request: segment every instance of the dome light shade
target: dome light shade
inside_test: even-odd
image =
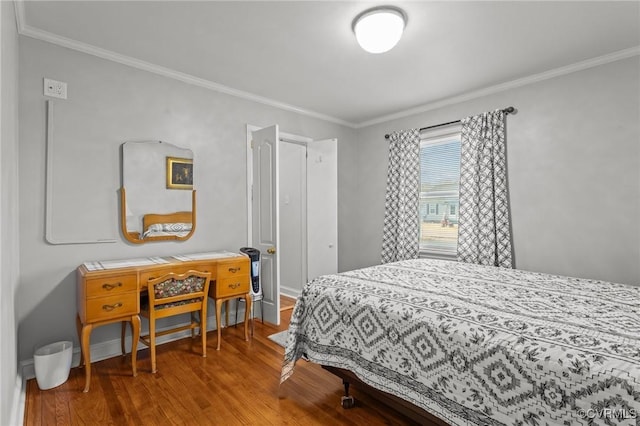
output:
[[[382,6],[366,10],[358,15],[353,22],[352,27],[359,45],[366,51],[372,53],[382,53],[390,50],[398,43],[403,33],[406,23],[406,15],[403,10],[392,6]]]

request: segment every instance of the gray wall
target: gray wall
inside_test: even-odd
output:
[[[419,127],[446,122],[492,109],[515,106],[519,113],[507,117],[507,154],[516,266],[521,269],[640,285],[640,107],[640,60],[636,57],[566,75],[469,101],[360,129],[356,154],[350,159],[357,164],[358,176],[356,186],[349,189],[352,210],[345,226],[348,236],[341,233],[342,268],[360,267],[379,263],[380,254],[388,148],[384,134],[394,130]]]
[[[13,2],[2,1],[0,5],[0,38],[1,42],[0,71],[0,191],[2,195],[0,201],[0,334],[2,341],[0,348],[0,424],[7,425],[16,421],[19,394],[15,393],[17,380],[17,350],[15,293],[18,282],[18,157],[18,118],[17,114],[18,98],[17,92],[18,74],[18,39]]]
[[[76,296],[75,268],[84,261],[185,253],[221,249],[236,250],[247,243],[246,166],[246,124],[261,125],[279,124],[282,131],[320,139],[338,137],[339,151],[355,142],[356,130],[200,88],[26,37],[20,37],[20,255],[20,280],[16,309],[19,320],[19,360],[29,359],[37,345],[62,339],[78,340],[75,332]],[[69,100],[56,102],[56,123],[73,123],[73,128],[57,129],[57,133],[70,135],[67,139],[56,143],[76,143],[77,154],[59,167],[75,167],[78,179],[99,182],[100,192],[78,191],[77,196],[87,200],[83,211],[70,211],[68,214],[99,215],[95,208],[113,199],[112,226],[118,223],[117,200],[120,170],[119,147],[123,142],[131,140],[162,140],[193,150],[196,164],[194,180],[197,184],[197,231],[187,242],[157,242],[136,246],[125,243],[119,234],[117,243],[81,245],[49,245],[44,240],[45,128],[45,98],[42,93],[43,77],[68,82]],[[119,338],[117,325],[97,328],[92,334],[92,345]],[[340,190],[339,199],[346,205],[346,192]],[[65,114],[73,114],[71,121]]]
[[[196,87],[32,39],[20,37],[19,126],[20,279],[15,310],[18,321],[19,360],[29,359],[37,345],[69,337],[77,343],[74,322],[76,310],[75,268],[84,261],[182,253],[216,249],[236,249],[246,244],[246,192],[245,125],[279,124],[282,131],[319,139],[338,137],[339,226],[339,271],[379,263],[388,147],[383,135],[389,131],[438,123],[513,104],[520,112],[507,118],[510,193],[517,267],[524,269],[637,284],[640,280],[640,225],[636,219],[640,216],[638,58],[633,58],[389,122],[356,130]],[[53,246],[44,242],[45,110],[42,83],[44,76],[69,83],[69,100],[56,102],[56,111],[62,113],[61,122],[74,123],[62,133],[71,136],[63,142],[75,144],[78,154],[60,166],[77,168],[77,178],[100,183],[101,191],[77,193],[87,201],[83,211],[68,214],[99,215],[95,206],[112,203],[112,226],[116,226],[120,144],[128,140],[162,140],[193,149],[197,164],[198,230],[188,242],[164,242],[135,246],[125,243],[120,236],[115,244]],[[116,325],[97,328],[92,335],[93,345],[120,337]],[[604,221],[599,213],[604,205],[611,218]],[[7,259],[3,234],[3,266]],[[3,305],[5,286],[3,267]]]

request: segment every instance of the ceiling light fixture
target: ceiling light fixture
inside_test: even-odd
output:
[[[372,53],[382,53],[390,50],[398,43],[403,33],[407,20],[406,13],[400,8],[393,6],[381,6],[368,9],[361,13],[353,20],[352,27],[359,45],[366,51]]]

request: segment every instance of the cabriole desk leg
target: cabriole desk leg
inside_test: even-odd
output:
[[[217,346],[216,350],[220,350],[221,340],[221,327],[222,329],[221,320],[221,308],[223,301],[222,299],[217,299],[215,300],[216,304],[216,311],[217,333]]]
[[[131,317],[132,331],[132,338],[131,357],[133,376],[136,377],[137,375],[137,345],[139,340],[140,332],[140,319],[139,315],[134,315]]]
[[[93,327],[92,324],[83,324],[82,328],[81,345],[81,350],[85,365],[85,387],[83,392],[88,392],[90,385],[91,366],[90,351],[90,335]]]

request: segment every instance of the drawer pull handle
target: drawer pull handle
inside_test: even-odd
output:
[[[237,283],[233,284],[229,284],[228,287],[232,289],[234,289],[238,288],[241,284],[242,283]]]
[[[121,282],[117,282],[119,283],[113,284],[107,283],[103,284],[102,288],[108,291],[115,289],[115,288],[122,287],[123,284]]]
[[[103,305],[102,308],[103,310],[108,311],[112,311],[115,309],[123,306],[122,303],[116,303],[112,305]]]
[[[239,267],[232,267],[228,268],[229,272],[234,273],[235,273],[241,270],[241,268]]]

